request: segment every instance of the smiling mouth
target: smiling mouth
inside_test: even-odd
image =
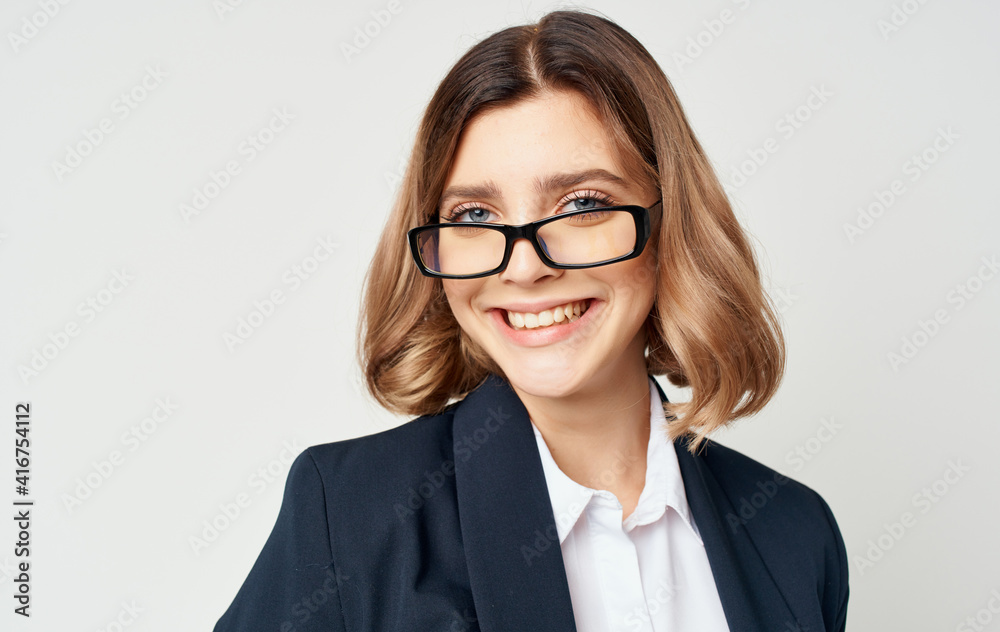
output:
[[[516,330],[526,330],[550,327],[573,322],[581,317],[591,305],[591,299],[575,301],[536,313],[524,313],[505,310],[507,324]]]

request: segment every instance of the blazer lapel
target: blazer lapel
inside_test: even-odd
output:
[[[543,469],[527,411],[513,390],[502,378],[492,375],[457,406],[454,419],[455,475],[462,536],[479,627],[484,632],[511,632],[543,630],[547,632],[576,632],[569,589]],[[703,540],[730,632],[796,631],[796,621],[743,525],[730,528],[723,516],[737,514],[702,454],[692,456],[684,439],[674,442],[688,503]],[[657,383],[662,401],[668,400]]]
[[[491,375],[484,384],[467,396],[457,407],[454,418],[455,476],[462,536],[479,627],[484,632],[511,632],[544,630],[548,632],[576,632],[571,599],[550,500],[537,446],[526,409],[510,386],[499,377]]]
[[[743,525],[732,527],[723,518],[727,515],[738,515],[701,454],[693,455],[688,451],[688,441],[682,439],[674,442],[688,503],[695,522],[702,537],[719,596],[731,632],[772,632],[797,630],[796,621]],[[657,388],[663,401],[668,401],[658,383]]]

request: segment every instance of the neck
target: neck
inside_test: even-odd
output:
[[[605,489],[615,494],[625,509],[624,518],[630,514],[644,486],[649,435],[650,407],[650,388],[644,362],[627,371],[600,380],[602,388],[588,389],[565,398],[539,398],[517,391],[532,421],[539,430],[557,465],[569,478],[582,485],[595,489]]]

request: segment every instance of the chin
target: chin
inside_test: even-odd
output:
[[[539,366],[527,367],[522,366],[510,369],[503,368],[507,379],[516,390],[535,397],[550,399],[560,399],[571,395],[581,389],[585,376],[585,372],[567,367]]]
[[[561,400],[573,394],[574,390],[568,388],[563,384],[541,384],[536,381],[532,381],[522,382],[511,379],[510,382],[515,391],[520,394],[530,396],[537,399],[552,400]]]

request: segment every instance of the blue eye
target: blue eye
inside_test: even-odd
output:
[[[571,204],[575,204],[577,207],[571,210],[583,210],[588,209],[595,208],[599,201],[594,198],[585,197],[581,197],[570,201]]]
[[[562,202],[563,208],[562,212],[566,212],[588,210],[595,210],[602,207],[615,205],[614,200],[606,194],[595,190],[582,191],[574,192],[572,197]]]
[[[448,222],[489,222],[492,215],[490,211],[480,208],[474,207],[465,209],[455,209],[449,216],[444,219]]]

